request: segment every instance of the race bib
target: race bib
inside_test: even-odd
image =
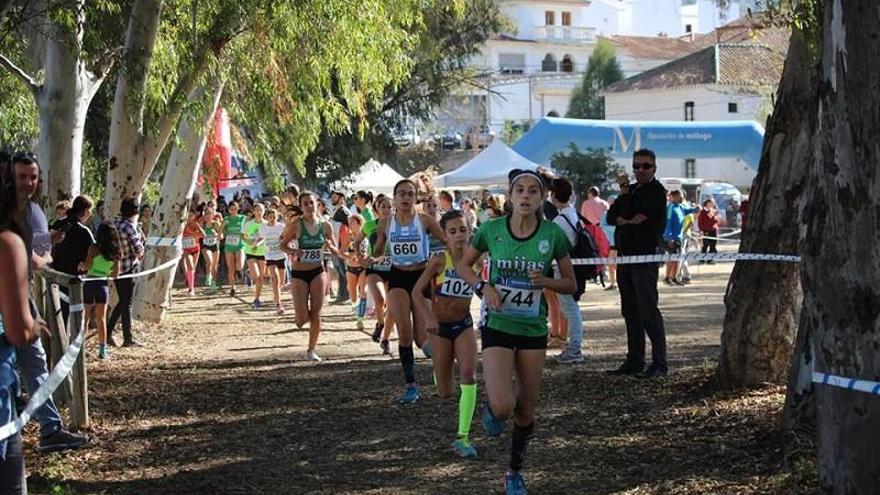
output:
[[[240,235],[236,234],[228,234],[226,237],[226,244],[229,245],[238,245],[241,243],[241,239]]]
[[[322,253],[320,249],[305,249],[307,250],[302,250],[299,257],[299,261],[303,263],[318,264],[322,262]]]
[[[508,285],[496,284],[495,288],[501,297],[502,306],[501,313],[508,316],[533,318],[539,316],[542,293],[542,289],[535,289],[531,285],[511,281]]]
[[[190,237],[183,237],[182,240],[182,245],[183,249],[191,249],[197,246],[194,238]]]
[[[390,242],[390,249],[392,260],[394,264],[403,265],[410,265],[420,263],[425,260],[421,239],[406,239]]]
[[[441,256],[445,255],[445,247],[436,250],[430,251],[429,255],[432,257]]]
[[[281,243],[280,239],[276,238],[267,238],[264,243],[267,253],[277,254],[281,252]]]
[[[212,246],[216,246],[218,243],[216,236],[206,236],[203,241],[205,245],[210,247]]]
[[[379,260],[373,264],[372,269],[376,271],[384,271],[382,272],[390,271],[392,263],[390,257],[384,257]]]
[[[440,295],[448,297],[467,298],[471,298],[473,294],[473,290],[471,286],[461,278],[446,278],[441,285],[439,291]]]

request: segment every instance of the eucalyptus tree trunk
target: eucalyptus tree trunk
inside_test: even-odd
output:
[[[205,91],[213,91],[213,99],[204,114],[200,116],[186,116],[181,120],[177,133],[179,142],[172,150],[165,172],[159,200],[155,207],[151,232],[152,236],[175,238],[182,234],[199,174],[202,158],[206,144],[206,132],[219,103],[223,87],[223,83],[218,81],[212,87],[195,92],[198,99]],[[138,281],[134,296],[133,316],[137,319],[160,323],[168,305],[168,297],[173,284],[176,266],[148,275]],[[174,246],[151,246],[147,251],[143,266],[145,271],[183,254],[180,243],[176,242]]]
[[[797,206],[805,186],[806,162],[812,154],[811,143],[815,125],[815,68],[802,37],[796,34],[791,39],[774,110],[767,123],[760,166],[750,196],[750,214],[740,247],[740,252],[793,254],[797,252],[799,233],[797,221]],[[716,374],[719,384],[724,387],[741,387],[767,382],[782,383],[786,379],[796,325],[796,315],[800,294],[797,265],[790,263],[747,262],[736,262],[725,296],[726,312],[721,339],[721,355]]]
[[[809,328],[815,350],[816,371],[852,378],[880,381],[880,216],[880,99],[880,68],[875,61],[880,49],[880,14],[876,0],[825,0],[824,5],[823,36],[819,83],[819,112],[815,157],[810,163],[808,192],[802,214],[804,224],[802,281],[804,289],[803,324]],[[880,477],[877,449],[880,436],[880,396],[817,383],[816,388],[819,475],[822,492],[839,494],[877,494]]]

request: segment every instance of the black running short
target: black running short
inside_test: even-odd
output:
[[[281,268],[285,268],[285,259],[277,259],[273,260],[266,260],[266,262],[267,266],[271,266]]]
[[[400,270],[392,266],[390,271],[389,280],[389,292],[396,288],[404,289],[409,294],[411,294],[413,289],[424,270],[425,269],[420,269],[409,271]],[[431,299],[431,291],[430,287],[426,287],[423,293],[425,298]]]
[[[311,270],[292,270],[292,278],[304,281],[305,283],[310,284],[315,277],[319,276],[324,272],[323,267],[319,267]]]
[[[547,348],[547,335],[536,337],[516,335],[484,326],[481,330],[482,350],[492,347],[501,347],[513,350],[541,350]]]
[[[367,268],[366,273],[367,276],[376,275],[380,277],[382,281],[386,283],[390,281],[390,271],[380,271]]]
[[[459,335],[468,329],[473,327],[473,322],[472,318],[469,314],[465,319],[452,322],[439,322],[439,327],[438,336],[448,339],[453,342],[454,342]]]

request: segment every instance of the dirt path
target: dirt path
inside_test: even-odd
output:
[[[457,424],[457,401],[440,401],[423,386],[426,398],[411,407],[393,403],[403,387],[399,362],[383,357],[366,332],[357,331],[348,306],[328,306],[319,352],[326,360],[318,365],[303,361],[308,334],[296,331],[290,316],[278,318],[270,308],[255,312],[248,306],[249,292],[236,299],[223,295],[187,298],[179,291],[163,329],[141,329],[147,348],[115,350],[109,362],[97,362],[92,343],[87,351],[93,424],[91,447],[77,452],[39,456],[32,451],[35,426],[28,426],[30,485],[33,493],[179,494],[184,493],[383,493],[479,494],[499,492],[501,476],[507,464],[508,434],[497,440],[485,437],[476,415],[472,437],[481,457],[474,462],[454,458],[449,447]],[[774,428],[784,391],[775,387],[733,394],[716,393],[710,383],[718,348],[723,309],[722,299],[732,264],[694,265],[694,283],[686,287],[660,287],[660,300],[669,336],[670,363],[674,373],[662,383],[607,376],[603,371],[617,365],[625,352],[625,335],[617,292],[591,286],[582,302],[586,324],[585,343],[588,360],[584,365],[563,367],[548,360],[538,412],[538,431],[527,458],[526,477],[531,493],[599,494],[750,493],[809,493],[815,491],[814,447],[802,437],[784,438]],[[430,362],[419,358],[417,365],[419,383],[430,384]]]

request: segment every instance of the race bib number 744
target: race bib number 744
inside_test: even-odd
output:
[[[536,289],[530,286],[524,287],[512,283],[509,285],[496,284],[495,288],[501,297],[502,308],[501,313],[505,315],[519,317],[537,317],[539,316],[542,293],[541,289]]]

